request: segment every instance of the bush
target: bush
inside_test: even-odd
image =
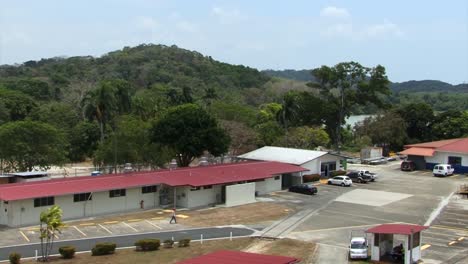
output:
[[[92,256],[96,256],[112,254],[115,252],[116,244],[114,243],[97,243],[92,249]]]
[[[160,245],[160,240],[158,239],[142,239],[135,242],[136,250],[139,251],[154,251],[159,249]]]
[[[330,173],[330,177],[333,177],[341,175],[345,175],[346,173],[346,171],[342,170],[336,170],[338,171],[333,171]]]
[[[313,174],[309,175],[304,175],[303,177],[303,181],[304,183],[311,182],[319,181],[320,179],[320,175],[318,174]]]
[[[188,247],[190,244],[191,239],[187,238],[185,239],[183,239],[179,240],[178,245],[180,247]]]
[[[170,239],[168,239],[163,242],[164,246],[164,248],[172,248],[174,243],[174,241]]]
[[[61,256],[65,259],[70,259],[74,257],[75,253],[76,252],[75,247],[71,246],[63,246],[59,248],[59,252]]]
[[[19,264],[21,259],[21,254],[14,252],[13,252],[9,254],[9,260],[11,264]]]

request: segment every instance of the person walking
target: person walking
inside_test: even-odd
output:
[[[177,225],[176,214],[176,210],[177,209],[173,208],[172,216],[170,222],[171,225],[174,220],[175,225],[176,223]]]

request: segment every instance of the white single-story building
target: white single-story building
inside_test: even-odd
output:
[[[297,165],[308,170],[303,175],[318,174],[324,177],[329,177],[332,171],[339,170],[344,157],[329,152],[300,149],[279,147],[270,146],[266,146],[261,148],[244,154],[237,157],[238,159],[256,161],[273,161]],[[283,179],[283,188],[302,183],[302,177],[285,177]]]
[[[414,162],[416,166],[416,169],[428,169],[432,170],[435,165],[440,164],[451,164],[456,173],[468,173],[468,138],[459,138],[455,139],[452,139],[407,145],[404,146],[405,149],[398,154],[407,155],[408,159]]]
[[[40,213],[48,207],[57,205],[63,209],[63,219],[75,219],[92,216],[161,207],[169,207],[190,208],[221,204],[232,206],[255,202],[255,196],[281,190],[281,181],[282,175],[296,174],[301,175],[305,169],[294,165],[276,162],[244,162],[229,164],[155,171],[95,176],[87,176],[34,182],[6,184],[0,185],[0,225],[15,226],[38,224]]]

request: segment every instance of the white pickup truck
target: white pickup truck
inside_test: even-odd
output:
[[[375,173],[371,173],[369,170],[361,169],[357,171],[359,172],[358,173],[361,175],[367,175],[371,177],[371,181],[374,182],[378,177],[379,176]]]

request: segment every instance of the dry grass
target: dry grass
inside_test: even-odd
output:
[[[104,256],[92,256],[88,253],[77,254],[74,259],[68,260],[57,258],[51,259],[50,263],[65,264],[86,264],[90,263],[111,264],[144,263],[166,263],[171,264],[186,259],[191,258],[219,250],[240,250],[244,251],[248,249],[253,249],[257,243],[263,243],[264,241],[253,238],[240,238],[232,241],[224,240],[206,241],[202,244],[194,241],[189,247],[183,248],[175,248],[169,249],[161,248],[160,250],[151,252],[137,252],[132,249],[117,250],[115,254]],[[263,247],[258,251],[248,251],[258,253],[288,256],[299,258],[303,260],[301,263],[310,263],[311,255],[314,250],[315,244],[311,243],[288,239],[267,241],[267,246]],[[37,263],[33,260],[24,260],[20,263]]]

